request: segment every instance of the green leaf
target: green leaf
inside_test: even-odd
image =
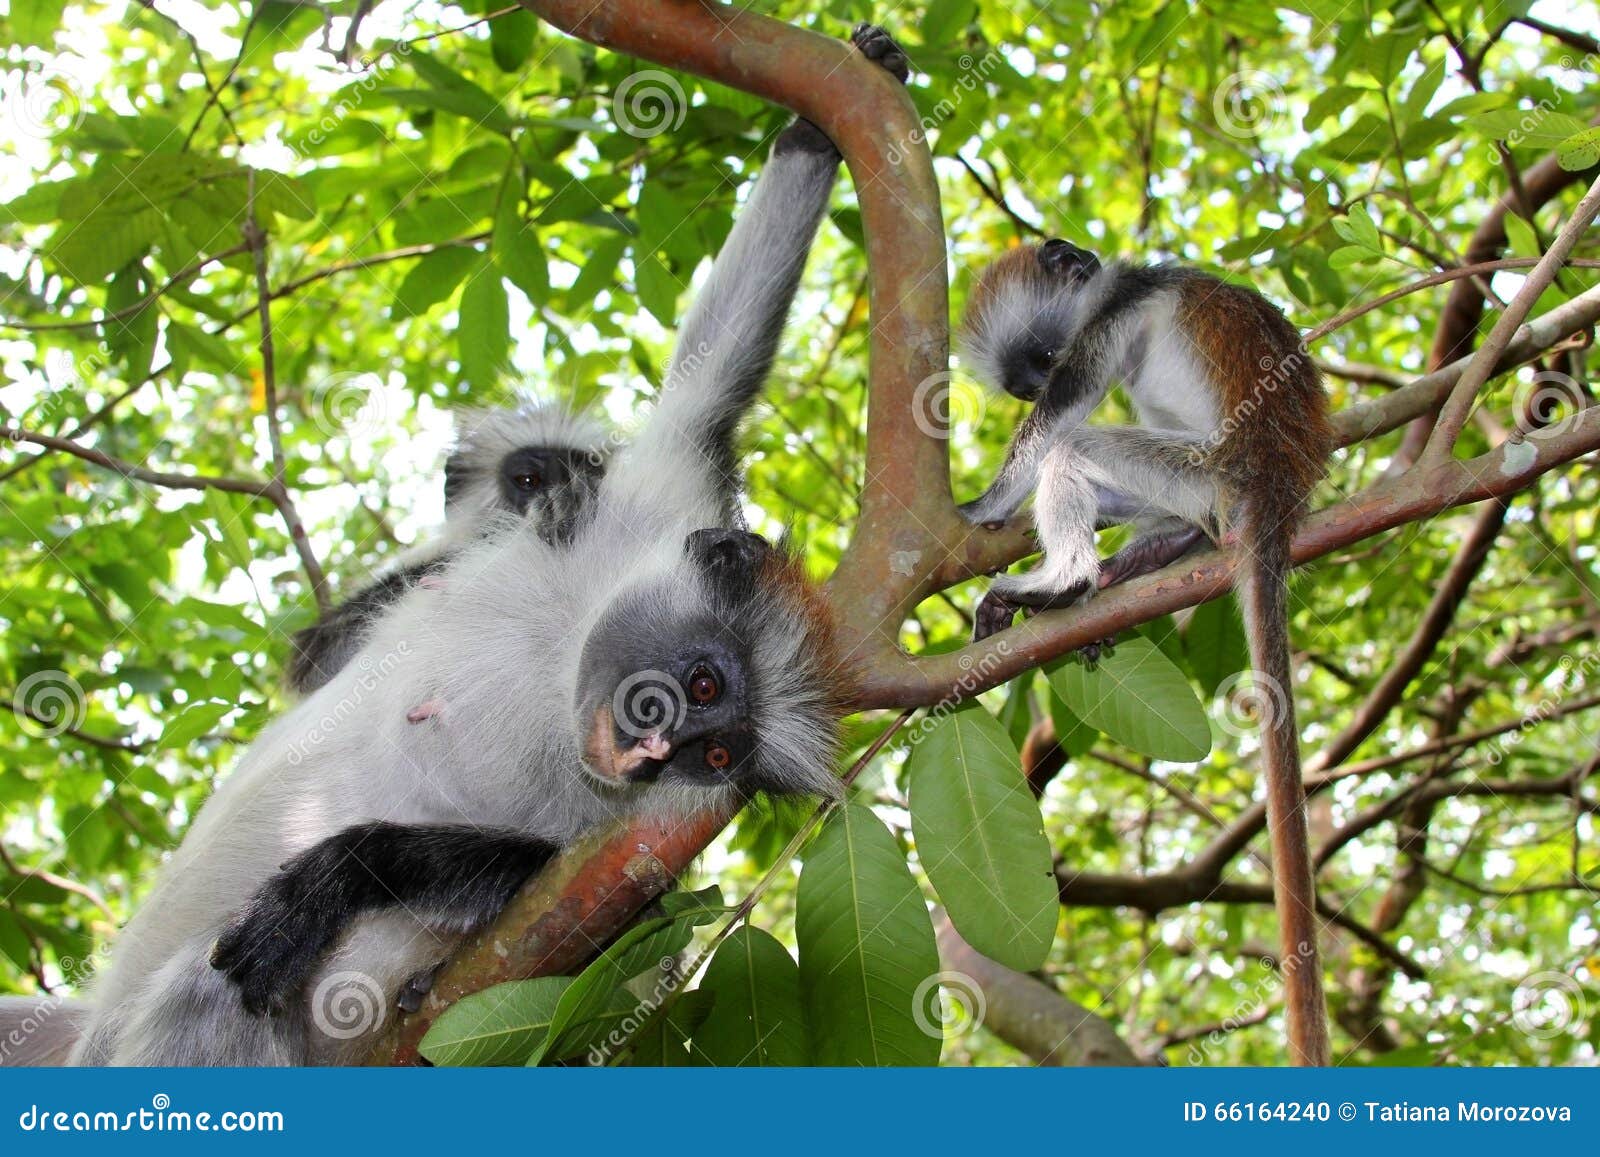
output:
[[[656,257],[635,254],[637,292],[640,301],[663,326],[670,328],[676,325],[677,310],[676,305],[678,292],[681,287],[677,280]]]
[[[103,323],[102,332],[109,349],[122,360],[129,380],[140,380],[147,375],[152,365],[157,336],[157,312],[152,302],[133,309],[151,289],[146,272],[140,263],[135,262],[118,271],[108,286],[105,311],[109,315],[132,309],[131,313]]]
[[[957,35],[975,16],[977,6],[974,0],[931,0],[924,12],[920,25],[922,43],[929,45],[942,45],[949,44],[956,39]]]
[[[490,38],[491,52],[497,66],[504,72],[518,72],[527,61],[533,45],[537,28],[537,19],[530,11],[519,9],[496,16],[490,23]]]
[[[595,1023],[609,1005],[622,984],[681,951],[691,940],[693,928],[711,921],[720,910],[720,892],[714,885],[697,894],[670,893],[660,901],[668,916],[643,921],[624,934],[581,973],[561,996],[553,1013],[548,1039],[530,1054],[529,1065],[548,1059],[560,1059],[583,1051],[601,1028]]]
[[[577,278],[567,294],[566,309],[570,312],[575,312],[591,303],[602,289],[608,288],[614,283],[621,260],[628,243],[625,237],[611,237],[599,242],[590,250]]]
[[[12,34],[17,44],[27,46],[48,47],[52,44],[66,6],[66,0],[17,0],[11,6],[10,22]]]
[[[1334,251],[1329,255],[1328,262],[1331,267],[1336,270],[1343,270],[1376,259],[1377,255],[1367,249],[1357,246],[1344,246]]]
[[[510,340],[509,331],[509,306],[503,280],[497,267],[486,263],[471,276],[462,292],[457,333],[459,355],[463,378],[476,390],[487,393],[493,390],[509,363]]]
[[[715,1000],[711,993],[697,989],[683,993],[664,1009],[657,1011],[633,1037],[628,1062],[633,1067],[680,1067],[695,1063],[701,1058],[692,1052],[691,1039],[712,1009]]]
[[[1225,599],[1214,599],[1195,608],[1188,621],[1184,634],[1185,656],[1191,672],[1199,683],[1206,697],[1212,697],[1225,679],[1248,667],[1248,650],[1242,622],[1233,601]]]
[[[504,274],[537,305],[549,297],[549,279],[546,257],[535,228],[523,221],[508,177],[508,184],[502,193],[501,204],[496,216],[491,249],[494,259]]]
[[[427,53],[413,49],[407,57],[418,76],[430,87],[428,92],[420,93],[415,90],[385,90],[385,96],[402,97],[397,103],[420,104],[455,113],[495,132],[506,133],[515,127],[515,122],[493,96],[476,84]]]
[[[714,1002],[701,1026],[693,1032],[694,1051],[716,1066],[801,1066],[810,1063],[798,967],[785,948],[769,934],[746,925],[736,930],[718,949],[703,977],[697,991],[713,994]]]
[[[398,318],[419,316],[431,307],[448,299],[471,271],[481,263],[481,252],[469,246],[447,246],[423,256],[407,274],[396,291],[390,316]]]
[[[807,850],[797,896],[796,934],[800,950],[801,991],[808,1025],[818,1026],[813,1045],[813,1062],[829,1066],[933,1065],[938,1061],[942,1040],[918,1025],[914,1005],[936,981],[940,965],[931,920],[922,896],[892,835],[868,809],[849,803],[835,810]]]
[[[445,1066],[521,1065],[546,1041],[559,999],[574,981],[572,977],[546,977],[500,984],[462,998],[443,1012],[421,1041],[418,1051],[434,1065]]]
[[[1562,141],[1557,147],[1558,163],[1561,168],[1568,171],[1580,171],[1600,163],[1600,126],[1590,128],[1585,128]]]
[[[1118,643],[1113,653],[1092,666],[1077,662],[1067,662],[1048,673],[1050,684],[1078,717],[1127,747],[1154,758],[1178,762],[1194,762],[1204,758],[1211,749],[1210,731],[1205,712],[1182,672],[1149,640],[1135,637]]]
[[[205,511],[218,534],[224,557],[235,566],[247,572],[254,561],[250,540],[243,521],[246,516],[241,506],[237,504],[223,491],[208,488],[204,493],[201,509]]]
[[[1525,219],[1513,213],[1508,213],[1504,219],[1504,225],[1508,240],[1510,254],[1515,256],[1538,257],[1543,251],[1535,232]]]
[[[1354,245],[1376,252],[1382,253],[1381,237],[1364,204],[1358,203],[1349,206],[1345,218],[1335,218],[1332,222],[1333,229],[1340,237]]]
[[[1039,968],[1049,955],[1059,912],[1059,899],[1051,871],[1052,859],[1039,808],[1021,773],[1019,753],[999,723],[979,704],[971,703],[951,713],[923,733],[908,762],[909,805],[918,858],[958,932],[980,953],[1021,972]]]
[[[210,733],[233,708],[232,703],[200,702],[188,706],[180,713],[169,718],[157,744],[158,749],[165,750],[183,748],[196,739]]]

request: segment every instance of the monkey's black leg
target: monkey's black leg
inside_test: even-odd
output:
[[[1158,570],[1173,562],[1207,539],[1206,532],[1197,526],[1187,525],[1179,529],[1134,539],[1102,564],[1100,584],[1102,589]]]
[[[254,1014],[283,1010],[302,987],[325,949],[362,913],[395,906],[416,909],[432,918],[447,912],[452,923],[474,928],[493,917],[522,883],[556,854],[556,845],[514,832],[476,829],[466,825],[408,825],[374,822],[348,828],[293,857],[258,891],[218,938],[210,963],[240,986],[243,1005]]]

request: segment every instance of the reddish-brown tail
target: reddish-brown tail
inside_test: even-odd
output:
[[[1317,934],[1318,927],[1290,664],[1287,587],[1292,534],[1297,507],[1279,510],[1271,498],[1247,503],[1240,531],[1238,587],[1261,716],[1263,768],[1276,910],[1280,933],[1280,969],[1284,980],[1290,1056],[1295,1065],[1326,1066],[1332,1060]]]

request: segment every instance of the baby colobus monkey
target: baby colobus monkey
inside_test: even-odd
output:
[[[72,1060],[78,1063],[193,1064],[341,1063],[364,1056],[411,979],[428,974],[466,930],[491,917],[522,880],[588,827],[628,813],[680,814],[741,799],[751,792],[831,793],[837,722],[853,688],[824,602],[795,563],[736,525],[734,437],[766,374],[837,169],[838,154],[815,127],[800,121],[783,132],[684,326],[657,406],[639,437],[608,464],[588,515],[563,547],[515,527],[467,545],[446,566],[443,584],[414,587],[377,625],[356,662],[265,730],[201,812],[149,897],[118,940]],[[904,78],[905,60],[882,30],[860,26],[852,38],[862,52]]]
[[[980,275],[961,328],[965,353],[982,378],[1035,405],[1014,434],[998,477],[962,513],[980,524],[1008,518],[1036,490],[1034,514],[1044,557],[1034,572],[997,579],[977,613],[978,638],[1007,627],[1018,608],[1064,607],[1097,588],[1163,567],[1204,539],[1237,533],[1241,603],[1255,678],[1265,683],[1262,744],[1278,913],[1284,948],[1291,1048],[1297,1063],[1328,1064],[1329,1046],[1315,941],[1314,884],[1309,860],[1287,628],[1287,584],[1292,536],[1333,444],[1321,378],[1296,329],[1261,294],[1179,266],[1102,265],[1094,255],[1059,239],[1009,252]],[[1086,425],[1115,380],[1121,382],[1139,417],[1137,427]],[[1131,543],[1102,566],[1094,546],[1095,527],[1131,520],[1138,527]]]
[[[603,427],[553,404],[526,404],[512,408],[469,411],[457,419],[457,444],[446,461],[444,490],[446,521],[444,532],[435,540],[407,551],[392,569],[329,611],[316,623],[295,633],[285,680],[290,690],[304,696],[326,684],[362,647],[379,617],[412,587],[443,570],[457,550],[486,533],[495,520],[508,513],[526,516],[529,529],[555,546],[568,541],[589,509],[612,448]]]

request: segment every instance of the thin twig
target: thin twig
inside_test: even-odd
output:
[[[0,325],[21,331],[36,332],[87,329],[130,318],[153,304],[176,285],[196,275],[209,265],[249,251],[249,243],[242,243],[203,258],[174,274],[159,286],[139,300],[118,310],[103,314],[97,318],[80,321],[48,322],[33,323],[13,321],[0,321]]]
[[[1349,323],[1400,298],[1427,288],[1488,273],[1536,266],[1543,258],[1508,258],[1446,269],[1423,277],[1344,312],[1308,331],[1303,339],[1308,343],[1318,340]],[[1570,267],[1600,269],[1600,260],[1584,259],[1571,259],[1564,263]]]
[[[265,413],[272,459],[272,499],[280,512],[305,571],[320,612],[326,614],[331,606],[326,579],[286,485],[286,463],[282,442],[275,371],[275,352],[270,312],[271,294],[266,261],[266,237],[256,217],[256,172],[252,168],[248,174],[246,213],[242,228],[253,260],[257,287]]]
[[[149,470],[67,439],[43,434],[13,426],[0,429],[0,436],[15,442],[27,442],[71,455],[113,471],[132,480],[172,489],[206,490],[213,489],[274,500],[274,486],[270,481],[195,474],[182,474]]]
[[[117,917],[105,900],[91,887],[44,869],[26,867],[18,864],[4,846],[0,844],[0,863],[12,874],[25,879],[33,879],[66,892],[77,895],[91,903],[113,924],[117,923]]]
[[[1582,234],[1600,212],[1600,178],[1590,187],[1545,253],[1501,315],[1444,403],[1439,418],[1419,460],[1420,465],[1437,465],[1450,457],[1460,433],[1482,387],[1488,380],[1501,354],[1509,344],[1539,298],[1552,283],[1558,270],[1567,260]]]

